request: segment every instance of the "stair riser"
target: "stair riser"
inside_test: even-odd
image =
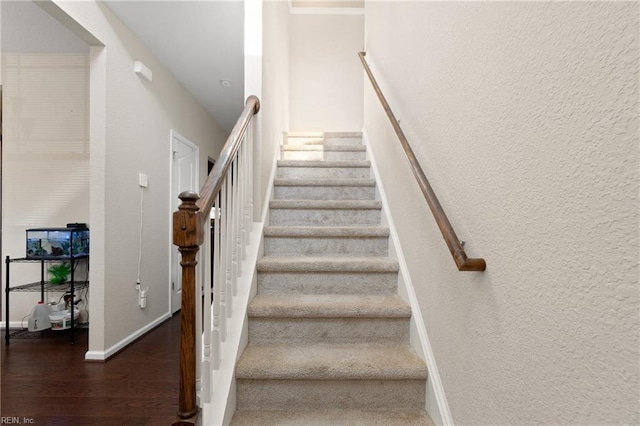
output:
[[[341,409],[337,410],[327,409],[300,411],[280,410],[236,411],[231,424],[232,426],[283,425],[303,425],[307,426],[348,425],[387,426],[435,426],[425,410],[390,411],[350,409]]]
[[[316,210],[312,209],[272,209],[270,211],[270,225],[277,226],[354,226],[379,225],[381,220],[381,209],[332,209],[320,209]]]
[[[397,294],[397,272],[379,273],[321,273],[265,272],[258,272],[258,294],[272,295],[281,294],[293,295],[300,294]]]
[[[374,341],[378,343],[407,343],[409,338],[409,318],[261,318],[250,317],[249,324],[249,342],[253,344],[282,343],[366,343]]]
[[[333,161],[356,160],[366,160],[366,153],[362,151],[292,151],[284,150],[282,154],[281,158],[285,160],[300,160],[315,161],[322,160]]]
[[[298,237],[265,237],[264,241],[265,255],[293,256],[295,255],[318,256],[345,256],[349,257],[366,256],[388,256],[388,237],[308,237],[304,238]]]
[[[329,137],[325,138],[319,137],[290,137],[286,139],[288,145],[324,145],[328,146],[347,145],[362,145],[362,137]]]
[[[421,425],[423,417],[412,414],[425,412],[426,370],[422,361],[409,346],[411,308],[397,295],[398,263],[389,258],[389,230],[381,225],[380,202],[349,202],[349,200],[375,200],[376,193],[360,132],[344,133],[292,133],[282,150],[270,208],[268,225],[263,230],[264,257],[257,264],[257,295],[248,306],[248,347],[238,362],[236,372],[236,402],[238,412],[280,411],[285,424],[365,424],[363,416],[355,415],[352,423],[339,411],[331,417],[295,417],[293,413],[322,412],[341,410],[384,413],[393,421],[378,423],[387,425],[409,412]],[[253,417],[261,424],[271,423],[263,417]],[[291,420],[307,418],[315,420],[308,422]]]
[[[370,169],[366,167],[278,167],[278,177],[285,178],[309,179],[328,178],[370,178]]]
[[[291,410],[336,409],[369,409],[390,411],[413,410],[417,407],[424,407],[425,393],[425,380],[261,380],[254,380],[238,379],[237,384],[237,410]]]
[[[325,186],[274,186],[274,199],[280,199],[335,200],[371,200],[375,199],[375,187]]]

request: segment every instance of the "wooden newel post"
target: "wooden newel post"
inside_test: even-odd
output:
[[[177,413],[179,417],[185,419],[193,417],[199,411],[196,402],[196,369],[195,346],[195,313],[196,257],[203,240],[204,234],[199,219],[199,209],[196,203],[199,198],[198,194],[191,192],[183,192],[179,196],[182,202],[178,211],[173,213],[173,244],[179,247],[181,255],[182,277],[180,371],[179,409]]]

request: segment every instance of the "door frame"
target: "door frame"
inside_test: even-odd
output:
[[[168,311],[171,316],[175,313],[173,310],[173,291],[172,287],[173,265],[172,259],[173,247],[173,222],[172,217],[174,210],[173,204],[174,200],[173,189],[173,165],[174,139],[190,147],[195,153],[196,160],[195,163],[196,187],[198,192],[200,187],[200,150],[199,146],[189,140],[173,129],[171,128],[169,142],[169,197],[168,195],[170,217],[169,224],[169,244],[171,248],[169,251],[169,260],[168,291],[169,295],[168,300]],[[198,264],[201,263],[201,254],[202,250],[199,250],[197,257]],[[197,273],[196,280],[197,281]]]

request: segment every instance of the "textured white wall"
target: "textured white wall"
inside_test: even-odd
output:
[[[363,76],[357,56],[358,52],[362,50],[364,33],[364,20],[362,15],[290,15],[290,66],[289,73],[290,131],[360,131],[362,127]]]
[[[409,171],[386,118],[368,85],[365,91],[365,126],[388,191],[394,215],[455,423],[462,424],[627,424],[638,422],[639,314],[638,258],[639,74],[639,3],[569,2],[564,3],[516,2],[366,2],[366,46],[371,63],[423,167],[461,239],[467,240],[468,255],[485,257],[489,266],[485,273],[459,273]]]
[[[93,62],[102,62],[105,73],[102,77],[106,94],[104,158],[92,158],[92,182],[104,181],[104,198],[91,206],[92,210],[104,211],[104,230],[95,230],[104,232],[104,270],[97,271],[92,268],[92,286],[99,286],[105,295],[98,309],[104,309],[104,330],[91,330],[89,351],[103,351],[168,313],[170,229],[171,218],[170,203],[170,130],[173,129],[200,147],[201,183],[206,173],[207,156],[216,159],[226,136],[225,132],[194,98],[103,4],[91,2],[73,2],[59,1],[57,5],[105,45],[104,51]],[[147,309],[138,309],[135,288],[137,269],[140,204],[139,172],[147,173],[150,185],[145,191],[142,272],[142,286],[150,286]],[[133,60],[140,60],[153,71],[153,83],[146,83],[133,72]]]
[[[289,50],[290,37],[289,26],[289,4],[285,1],[263,2],[263,70],[262,79],[263,83],[262,114],[262,194],[266,193],[269,175],[273,166],[273,160],[280,146],[283,132],[289,130],[289,67],[290,63]]]

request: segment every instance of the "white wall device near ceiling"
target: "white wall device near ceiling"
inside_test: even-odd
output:
[[[134,61],[134,70],[137,75],[142,78],[149,82],[152,82],[152,71],[147,67],[140,61]]]

